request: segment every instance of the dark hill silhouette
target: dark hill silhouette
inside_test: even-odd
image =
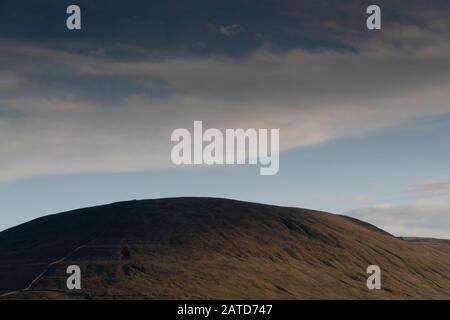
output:
[[[72,211],[40,218],[7,230],[0,233],[0,297],[4,299],[146,299],[209,298],[300,299],[327,298],[371,299],[416,298],[450,299],[450,253],[426,244],[406,241],[395,237],[369,224],[352,218],[311,210],[281,207],[214,198],[174,198],[123,202]],[[82,272],[82,291],[69,291],[66,287],[66,267],[73,264],[80,265]],[[366,286],[366,267],[374,263],[382,268],[382,290],[368,290]]]

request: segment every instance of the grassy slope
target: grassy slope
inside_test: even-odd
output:
[[[412,243],[420,245],[430,246],[434,248],[442,251],[446,253],[450,254],[450,240],[443,239],[427,238],[406,237],[405,238],[401,238]]]
[[[0,294],[27,287],[41,272],[45,271],[28,290],[7,295],[2,298],[143,298],[205,298],[304,299],[325,298],[366,299],[421,298],[450,299],[450,254],[431,246],[398,239],[370,225],[341,216],[303,209],[277,207],[229,200],[205,198],[179,198],[127,202],[78,210],[42,218],[0,233]],[[69,292],[65,289],[66,267],[71,264],[80,265],[83,273],[81,292]],[[373,263],[382,268],[382,290],[370,291],[366,288],[366,267]],[[64,257],[61,261],[47,268],[48,264]]]

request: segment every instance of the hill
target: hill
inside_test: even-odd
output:
[[[415,299],[450,299],[450,253],[432,245],[399,239],[367,223],[351,218],[312,210],[274,206],[214,198],[172,198],[123,202],[72,211],[43,217],[4,231],[0,233],[0,297],[4,299],[191,299],[217,298],[230,299]],[[69,291],[66,287],[66,267],[73,264],[80,265],[82,272],[82,290]],[[368,290],[366,286],[366,267],[373,264],[380,266],[382,273],[382,290]]]
[[[403,237],[401,238],[412,243],[420,245],[430,246],[447,253],[450,254],[450,240],[444,239],[429,238],[409,237]]]

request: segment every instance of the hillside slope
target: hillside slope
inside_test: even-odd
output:
[[[426,245],[398,239],[373,226],[351,218],[311,210],[280,207],[214,198],[173,198],[124,202],[72,211],[40,218],[0,233],[0,297],[4,299],[179,299],[221,298],[282,299],[396,299],[426,298],[431,299],[450,299],[450,254]],[[73,264],[80,265],[82,272],[82,291],[69,291],[66,287],[66,267]],[[368,290],[366,286],[366,267],[374,263],[382,268],[382,290]]]
[[[440,250],[446,253],[450,254],[450,240],[444,239],[427,238],[411,237],[405,237],[401,239],[403,239],[412,243],[420,245],[424,245],[428,247],[430,246],[436,248],[434,249]]]

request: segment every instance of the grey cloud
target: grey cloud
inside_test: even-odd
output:
[[[220,25],[208,24],[207,26],[208,30],[219,33],[225,36],[230,37],[236,36],[244,31],[244,29],[240,24]]]
[[[21,83],[21,81],[19,77],[13,73],[0,73],[0,91],[5,91],[14,89],[19,87]]]
[[[383,32],[362,42],[350,41],[356,51],[294,49],[283,51],[260,49],[245,57],[237,58],[222,56],[194,57],[172,57],[164,59],[114,59],[110,56],[76,53],[23,42],[3,40],[0,49],[0,63],[5,72],[20,80],[9,94],[0,96],[0,108],[4,113],[19,112],[20,117],[0,121],[0,154],[0,180],[5,180],[38,175],[94,171],[127,171],[151,169],[170,166],[170,131],[176,128],[191,126],[193,120],[204,120],[207,126],[221,128],[249,127],[264,128],[281,128],[282,150],[323,143],[338,138],[364,134],[370,131],[411,122],[426,117],[434,117],[450,113],[450,43],[446,41],[448,34],[433,29],[422,31],[408,25],[400,25],[394,33]],[[111,103],[115,108],[103,108]]]

